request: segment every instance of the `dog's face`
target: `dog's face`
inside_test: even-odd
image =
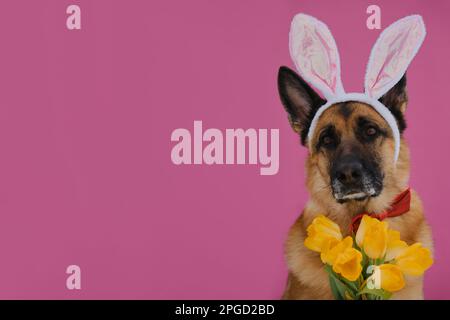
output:
[[[394,141],[388,125],[378,113],[366,105],[356,102],[335,104],[323,114],[320,119],[312,141],[313,149],[311,153],[321,172],[325,172],[332,190],[333,196],[340,202],[352,200],[361,200],[379,195],[383,187],[383,168],[394,160]]]
[[[318,171],[311,175],[318,179],[322,179],[319,184],[328,186],[332,195],[338,202],[359,201],[378,196],[382,191],[386,182],[385,178],[391,174],[394,164],[394,141],[391,129],[385,120],[372,107],[360,102],[348,102],[335,104],[324,112],[319,119],[311,141],[307,141],[308,130],[316,111],[326,102],[314,92],[312,88],[295,73],[288,68],[282,67],[279,72],[278,84],[281,99],[288,113],[290,123],[294,130],[300,134],[302,143],[310,146],[310,150],[308,162],[314,165],[308,168]],[[406,77],[403,77],[380,101],[389,108],[397,120],[401,133],[405,128],[405,123],[403,115],[407,100],[406,95]]]

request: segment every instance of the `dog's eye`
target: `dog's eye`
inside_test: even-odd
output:
[[[328,126],[320,134],[317,146],[316,146],[318,151],[321,148],[326,148],[324,149],[330,150],[334,149],[339,143],[339,137],[336,132],[334,128],[330,126]]]
[[[378,131],[375,127],[371,126],[370,126],[366,128],[365,132],[367,136],[372,137],[376,136],[378,132]]]
[[[333,137],[330,135],[324,135],[322,138],[322,144],[325,145],[329,145],[333,143],[334,141]]]

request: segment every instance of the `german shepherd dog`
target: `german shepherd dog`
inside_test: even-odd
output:
[[[398,161],[394,165],[394,141],[390,128],[384,119],[371,107],[361,102],[353,102],[337,103],[325,111],[320,117],[310,142],[307,136],[308,130],[315,113],[326,101],[317,94],[301,77],[287,67],[280,67],[278,77],[278,89],[281,100],[288,114],[289,121],[293,129],[300,137],[302,145],[311,145],[306,162],[307,179],[306,183],[310,198],[303,211],[290,230],[285,245],[285,254],[289,272],[283,299],[333,299],[329,284],[328,277],[318,253],[309,250],[303,245],[306,235],[306,229],[315,217],[322,214],[335,221],[343,232],[343,236],[350,235],[349,226],[354,216],[362,212],[377,213],[388,209],[394,198],[408,187],[409,173],[409,151],[402,134],[406,127],[404,115],[407,104],[406,75],[393,87],[378,100],[391,111],[396,119],[401,135],[401,145]],[[424,217],[421,201],[416,193],[412,190],[410,210],[402,215],[386,219],[390,227],[400,232],[402,239],[409,244],[420,242],[432,251],[432,240],[431,231]],[[393,294],[392,299],[423,299],[423,277],[411,277],[405,276],[406,286],[401,290]]]

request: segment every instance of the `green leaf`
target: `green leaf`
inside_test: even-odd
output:
[[[325,269],[327,272],[329,276],[330,287],[334,297],[338,300],[350,300],[348,299],[354,300],[357,296],[356,297],[357,290],[353,289],[354,285],[350,286],[348,285],[352,283],[348,281],[348,284],[344,283],[338,275],[332,270],[331,266],[327,265],[325,265]]]
[[[393,294],[382,289],[369,289],[366,287],[356,295],[359,295],[357,296],[365,294],[373,296],[375,299],[380,298],[383,300],[389,300],[392,295]]]
[[[333,295],[336,300],[344,300],[344,298],[336,283],[334,278],[331,276],[329,276],[329,281],[331,290]]]
[[[349,291],[345,291],[345,296],[346,300],[355,300],[355,297],[350,294]]]
[[[333,295],[336,300],[344,300],[344,293],[340,289],[337,284],[334,276],[333,278],[333,272],[330,266],[326,264],[325,266],[325,270],[328,274],[329,278],[329,282],[331,290]]]
[[[358,291],[358,287],[357,282],[353,282],[349,280],[334,273],[335,276],[342,282],[347,286],[353,291],[353,295],[355,295]]]

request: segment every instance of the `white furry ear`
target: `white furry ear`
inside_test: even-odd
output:
[[[299,14],[294,17],[291,25],[290,36],[290,54],[302,78],[311,84],[320,91],[324,96],[327,99],[344,94],[343,88],[340,75],[340,59],[335,41],[327,26],[322,22],[313,17],[303,14]]]
[[[421,16],[417,15],[413,15],[398,20],[383,31],[376,42],[372,50],[368,63],[365,80],[365,92],[370,98],[378,99],[392,88],[402,77],[405,73],[410,63],[418,51],[425,37],[426,33],[425,26]]]

